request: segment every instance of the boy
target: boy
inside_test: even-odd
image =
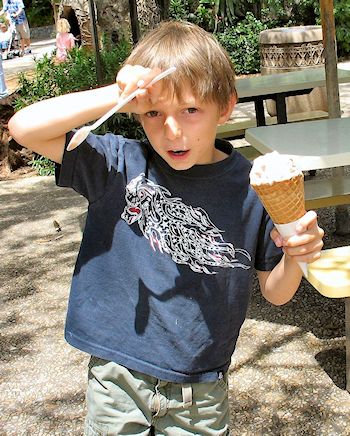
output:
[[[228,120],[236,100],[233,67],[227,55],[214,39],[202,29],[189,23],[168,22],[149,33],[134,50],[117,76],[117,84],[40,102],[18,112],[9,123],[10,132],[19,143],[57,162],[57,185],[73,187],[89,200],[89,210],[82,244],[73,277],[66,326],[66,339],[72,345],[91,354],[87,400],[86,434],[145,435],[153,431],[158,435],[227,435],[229,431],[227,372],[240,328],[245,317],[254,270],[256,268],[263,295],[274,304],[284,304],[290,300],[300,284],[301,274],[297,261],[311,262],[320,256],[323,232],[318,226],[315,212],[305,214],[297,236],[282,241],[249,184],[250,163],[237,153],[228,142],[215,140],[216,126]],[[109,134],[101,137],[90,134],[81,146],[68,153],[65,149],[74,128],[96,119],[116,104],[119,94],[126,96],[139,86],[144,92],[121,110],[136,114],[150,142],[144,143]],[[158,72],[175,65],[176,72],[150,87],[146,86]]]

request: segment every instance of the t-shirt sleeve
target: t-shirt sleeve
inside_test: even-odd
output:
[[[261,271],[270,271],[276,266],[283,256],[283,252],[281,248],[277,248],[270,236],[270,232],[274,227],[272,220],[264,209],[262,218],[260,228],[258,239],[257,250],[255,260],[255,269]]]
[[[79,146],[73,150],[68,152],[65,147],[62,164],[57,164],[55,172],[57,185],[63,187],[70,187],[83,196],[91,203],[99,199],[104,195],[109,178],[118,171],[118,153],[120,146],[124,139],[122,137],[110,134],[102,136],[90,134],[86,140]],[[68,132],[66,139],[66,146],[74,133],[74,132]]]

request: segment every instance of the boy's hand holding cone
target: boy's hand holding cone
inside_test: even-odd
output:
[[[282,237],[286,238],[296,234],[296,228],[300,220],[305,214],[304,177],[302,171],[296,167],[292,159],[274,152],[258,157],[254,162],[250,175],[250,181],[252,188],[256,191],[264,206]],[[305,262],[299,262],[299,266],[307,278],[307,267]]]

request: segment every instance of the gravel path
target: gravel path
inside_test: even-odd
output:
[[[54,188],[53,177],[32,177],[0,182],[1,208],[0,212],[1,252],[1,289],[0,420],[0,435],[81,435],[85,410],[84,402],[87,356],[67,345],[62,338],[69,285],[80,238],[80,232],[77,218],[86,207],[86,201],[69,190]],[[303,282],[294,299],[283,307],[273,307],[262,299],[255,284],[248,317],[245,323],[230,370],[231,427],[233,436],[254,435],[350,435],[350,395],[345,389],[345,353],[344,306],[341,300],[332,300],[321,296],[307,282]],[[326,232],[326,248],[349,244],[349,237],[334,237],[334,209],[328,208],[319,211],[320,221]],[[54,219],[61,225],[62,231],[57,233],[53,224]]]

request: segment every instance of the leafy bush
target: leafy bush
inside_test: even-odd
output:
[[[14,103],[15,111],[38,101],[68,93],[90,89],[97,87],[95,54],[89,49],[75,48],[69,54],[67,61],[59,64],[55,64],[54,57],[45,56],[36,62],[35,72],[33,78],[27,77],[23,72],[19,76],[19,86],[18,96]],[[131,45],[127,42],[123,41],[117,46],[111,49],[101,51],[101,61],[103,72],[103,85],[112,84],[115,80],[116,74],[122,63],[130,53]],[[142,129],[136,120],[126,114],[115,114],[100,127],[95,133],[105,133],[108,131],[116,132],[124,136],[140,139],[145,137]],[[43,158],[35,157],[30,164],[39,171],[39,174],[45,174],[52,173],[54,167]]]
[[[246,74],[260,72],[259,33],[267,28],[267,25],[256,19],[252,13],[247,13],[245,19],[241,21],[234,27],[225,29],[224,32],[216,34],[217,39],[225,48],[228,52],[235,66],[236,72],[238,74]]]
[[[36,61],[34,78],[28,78],[24,73],[20,73],[19,78],[20,89],[19,90],[19,96],[15,103],[16,110],[28,105],[37,101],[67,93],[89,89],[97,87],[95,55],[93,51],[82,48],[74,48],[69,54],[66,62],[55,64],[54,58],[47,55]],[[122,63],[130,52],[131,48],[128,42],[123,41],[113,49],[101,51],[101,58],[102,68],[104,72],[103,79],[103,84],[109,84],[114,82],[117,71]]]
[[[32,160],[28,162],[28,165],[32,166],[38,173],[38,175],[43,176],[53,175],[55,171],[55,163],[48,159],[42,156],[35,154],[34,155],[32,159]]]
[[[175,20],[187,20],[190,10],[190,6],[188,0],[171,0],[169,6],[169,18]]]
[[[350,54],[350,34],[349,30],[350,16],[350,5],[349,0],[335,0],[334,5],[334,9],[336,28],[336,35],[338,51],[338,56],[343,57],[348,57]]]

